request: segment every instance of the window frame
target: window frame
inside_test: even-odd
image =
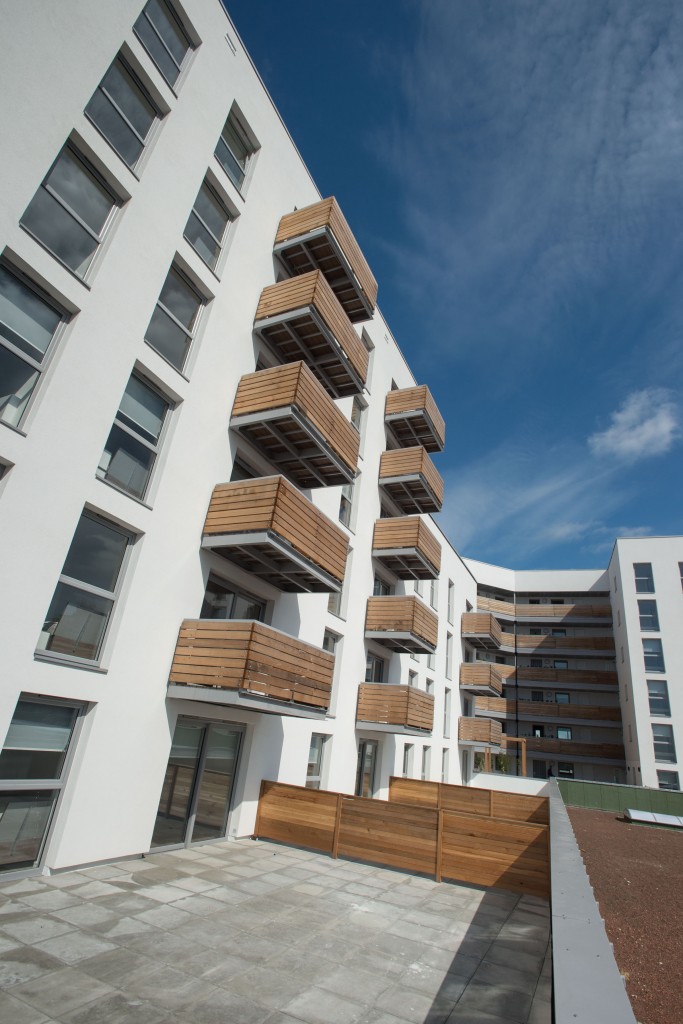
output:
[[[652,722],[651,725],[653,740],[654,758],[655,763],[664,764],[677,764],[677,756],[673,726],[668,723]],[[671,756],[662,756],[665,752],[663,747],[667,747],[666,752]]]
[[[556,727],[556,739],[563,741],[572,741],[572,726],[561,725]]]
[[[386,683],[387,660],[371,651],[367,651],[366,656],[366,665],[364,683],[382,684]]]
[[[648,599],[638,599],[637,603],[638,605],[639,622],[641,632],[660,632],[658,611],[656,599],[650,598]],[[650,611],[643,610],[643,605],[653,606]]]
[[[444,691],[443,722],[443,739],[450,739],[451,735],[452,701],[452,691],[450,687],[446,687]]]
[[[657,770],[658,787],[660,790],[680,792],[680,779],[678,771],[668,770]],[[671,785],[661,785],[665,780],[665,776],[671,777],[670,781],[674,784]]]
[[[323,776],[325,765],[325,754],[327,743],[329,739],[329,734],[324,734],[312,732],[309,747],[306,769],[305,788],[321,790]],[[311,754],[314,744],[314,740],[319,740],[318,753],[315,761],[311,761]],[[312,765],[318,769],[316,773],[310,774],[309,770]]]
[[[187,66],[192,54],[198,48],[186,27],[173,6],[165,0],[159,0],[160,5],[167,10],[171,20],[176,24],[187,43],[186,51],[180,66],[164,41],[156,26],[147,14],[147,2],[133,25],[133,32],[143,48],[169,87],[175,94],[177,84]],[[169,80],[156,59],[143,40],[138,29],[138,22],[144,17],[172,62],[177,67],[178,73],[173,82]]]
[[[646,673],[660,673],[664,674],[666,671],[662,640],[659,638],[641,638],[643,650],[644,664]],[[652,650],[647,650],[648,645]]]
[[[147,327],[145,331],[144,342],[166,363],[183,376],[187,368],[188,361],[198,334],[198,330],[211,299],[207,297],[184,271],[179,263],[175,259],[171,264],[164,280]],[[148,339],[147,335],[154,319],[158,308],[170,319],[174,325],[184,333],[187,339],[181,366],[177,365]],[[168,278],[171,274],[175,274],[197,297],[200,301],[190,331],[162,301],[161,297]]]
[[[633,563],[635,589],[636,593],[642,593],[644,594],[655,593],[654,575],[652,568],[652,563]]]
[[[166,114],[161,108],[149,89],[120,50],[106,72],[84,109],[84,116],[131,172],[135,173],[136,169],[149,150],[149,146]],[[143,138],[113,97],[103,86],[104,81],[111,70],[118,63],[125,75],[141,93],[144,99],[154,111],[154,117],[144,138]],[[133,162],[129,163],[100,124],[96,120],[88,108],[99,92],[102,94],[127,127],[138,140],[141,146],[140,152]]]
[[[183,238],[202,262],[217,277],[227,250],[226,246],[237,215],[230,207],[206,174],[203,179],[183,230]],[[226,216],[226,223],[220,240],[214,233],[196,209],[197,200],[204,189],[211,193],[214,200],[222,209]],[[199,251],[187,234],[188,226],[193,216],[197,218],[204,230],[207,231],[218,247],[218,251],[214,264],[209,263]]]
[[[233,102],[227,117],[221,130],[214,151],[214,156],[220,167],[240,196],[245,195],[251,176],[254,160],[260,146],[253,135],[236,103]],[[224,134],[229,125],[247,152],[243,168],[239,159],[232,150],[226,139]],[[242,173],[238,182],[218,154],[221,143],[227,150],[235,164],[239,167]]]
[[[236,619],[232,615],[223,620],[212,617],[211,621],[255,621],[266,623],[268,616],[268,600],[245,590],[229,579],[221,576],[217,573],[210,571],[206,583],[199,615],[200,620],[206,599],[206,595],[208,588],[211,583],[223,588],[233,594],[233,609],[235,599],[239,598],[249,603],[259,604],[262,608],[262,614],[260,618],[245,620]]]

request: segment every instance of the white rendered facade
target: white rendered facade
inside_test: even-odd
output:
[[[366,606],[377,573],[397,596],[415,594],[412,582],[397,579],[371,559],[373,527],[382,510],[377,472],[387,441],[384,404],[387,393],[416,383],[379,311],[353,328],[371,354],[368,377],[361,398],[361,447],[346,534],[350,551],[338,615],[328,610],[327,593],[289,594],[200,544],[213,487],[231,479],[237,459],[265,477],[278,469],[229,429],[231,407],[242,376],[277,361],[252,331],[261,290],[288,276],[272,249],[281,216],[318,202],[321,197],[218,0],[188,0],[171,6],[180,26],[178,78],[153,58],[141,24],[142,0],[124,0],[114,7],[73,0],[48,10],[32,2],[3,6],[12,41],[3,63],[2,133],[13,159],[3,161],[0,248],[3,268],[62,319],[33,377],[2,407],[0,426],[0,561],[4,571],[0,727],[6,751],[31,744],[31,729],[16,720],[17,703],[79,710],[66,758],[53,782],[15,767],[0,779],[0,798],[44,791],[57,801],[35,860],[50,870],[148,851],[178,718],[203,731],[203,758],[207,758],[209,723],[225,723],[240,740],[225,831],[233,837],[251,834],[262,779],[306,784],[312,735],[325,737],[319,781],[324,788],[354,792],[359,745],[376,760],[369,792],[383,797],[392,773],[461,782],[472,775],[471,749],[458,743],[458,721],[468,694],[460,692],[461,614],[476,606],[478,580],[513,591],[533,588],[530,575],[546,589],[594,589],[601,574],[523,574],[463,561],[429,517],[424,519],[441,546],[441,570],[434,592],[427,580],[417,600],[438,610],[438,645],[433,656],[391,653],[380,641],[364,639]],[[336,635],[334,683],[328,712],[167,685],[182,620],[199,618],[210,577],[262,603],[264,623],[319,649]],[[65,208],[69,175],[45,179],[53,165],[64,171],[66,143],[109,211],[92,240],[93,257],[69,267],[50,250],[36,199]],[[122,394],[131,398],[131,373],[156,398],[159,433],[146,443],[155,461],[139,497],[108,480],[112,426],[122,421]],[[355,723],[359,683],[364,680],[368,652],[384,660],[383,683],[408,684],[434,696],[432,730]],[[99,649],[88,657],[58,652],[46,612],[74,581],[76,590],[111,608]],[[139,155],[124,159],[96,126],[102,85],[116,57],[141,94]],[[67,559],[82,516],[125,540],[122,562],[110,585],[82,587]],[[176,330],[179,357],[166,358],[146,340],[172,266],[185,294],[197,296],[198,312],[191,326]],[[186,237],[204,185],[231,224],[217,241],[218,257],[207,261]],[[219,138],[229,133],[226,118],[240,127],[244,172],[228,172],[214,155]],[[306,490],[306,497],[336,524],[339,518],[341,486]],[[350,395],[335,402],[349,420],[358,413]],[[15,366],[17,346],[10,340],[2,350]],[[643,782],[657,784],[643,753]]]

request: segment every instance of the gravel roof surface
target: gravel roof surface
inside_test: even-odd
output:
[[[683,833],[663,828],[630,824],[610,812],[568,806],[569,815],[621,973],[626,977],[628,993],[639,1024],[676,1024],[683,1020]]]

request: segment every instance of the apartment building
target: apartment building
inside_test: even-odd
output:
[[[624,647],[624,665],[642,655],[635,597],[627,604],[627,551],[608,573],[521,573],[463,560],[431,517],[444,503],[438,462],[446,427],[426,384],[415,380],[376,304],[377,283],[337,201],[320,195],[219,0],[123,0],[113,7],[68,0],[59,9],[7,4],[2,127],[14,158],[3,163],[0,221],[0,562],[4,571],[0,700],[0,870],[54,869],[251,832],[264,778],[383,797],[391,774],[470,783],[486,750],[517,767],[515,739],[526,738],[531,773],[610,779],[621,771],[650,785],[674,784],[675,762],[656,762],[669,745],[648,733],[647,679],[633,669],[626,685],[613,647]],[[674,622],[682,601],[668,578],[656,595],[662,627]],[[653,721],[675,731],[682,712],[671,693],[670,716]],[[673,632],[664,644],[671,681],[677,671]],[[638,562],[651,562],[660,587],[666,572],[639,546]],[[622,753],[621,713],[635,738]]]

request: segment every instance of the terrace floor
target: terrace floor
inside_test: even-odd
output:
[[[549,908],[540,898],[447,883],[261,841],[242,840],[187,849],[53,875],[0,883],[0,1020],[21,1024],[252,1024],[543,1024],[550,1024]]]

